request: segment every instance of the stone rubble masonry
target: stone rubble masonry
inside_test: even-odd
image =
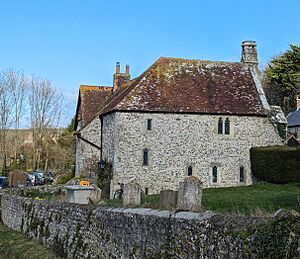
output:
[[[140,205],[141,203],[141,189],[139,184],[133,181],[129,183],[124,186],[123,201],[123,206],[132,205]]]
[[[64,258],[168,258],[241,258],[250,251],[253,256],[258,253],[260,248],[251,244],[255,239],[247,239],[244,244],[243,239],[238,237],[237,233],[246,233],[255,227],[266,222],[266,219],[262,219],[247,217],[223,215],[219,215],[208,211],[203,213],[160,211],[144,208],[113,208],[89,205],[68,204],[51,201],[34,200],[18,196],[2,194],[0,208],[2,222],[9,227],[24,233],[29,237],[37,239],[42,243],[53,248],[58,255]]]
[[[134,180],[140,184],[143,191],[147,188],[150,195],[165,189],[178,190],[179,182],[183,181],[187,175],[188,167],[192,165],[192,175],[200,179],[204,187],[221,187],[245,185],[253,184],[250,163],[250,147],[282,145],[283,141],[268,117],[251,116],[186,114],[172,113],[113,112],[103,117],[104,126],[103,135],[103,157],[112,163],[113,173],[113,180],[111,186],[111,196],[119,187],[118,183],[126,184]],[[217,129],[219,117],[230,119],[230,135],[218,134]],[[149,149],[149,166],[143,166],[143,149]],[[212,166],[218,166],[218,178],[216,183],[212,183]],[[240,182],[240,166],[244,166],[245,182]],[[152,119],[152,130],[147,130],[147,119]]]
[[[80,138],[76,137],[76,157],[75,176],[79,176],[82,174],[86,174],[90,172],[87,170],[94,161],[99,161],[100,157],[100,150],[89,144]],[[84,128],[81,131],[81,137],[93,143],[99,147],[101,146],[101,127],[100,118],[96,117]],[[94,175],[86,175],[86,177],[93,178],[96,176]]]
[[[193,176],[191,176],[186,178],[183,182],[180,182],[179,187],[177,203],[177,209],[179,210],[195,211],[201,211],[202,201],[202,185],[201,181],[197,178]]]

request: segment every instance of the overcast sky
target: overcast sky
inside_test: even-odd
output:
[[[67,102],[68,114],[64,121],[69,121],[75,112],[79,84],[104,85],[112,85],[112,78],[117,60],[121,63],[121,69],[125,70],[125,64],[129,63],[132,77],[139,75],[161,56],[200,59],[232,61],[239,61],[241,52],[241,42],[245,40],[257,40],[259,58],[261,67],[265,66],[270,59],[286,50],[290,44],[300,44],[300,0],[277,1],[273,0],[232,1],[228,0],[217,1],[209,0],[171,0],[69,0],[0,0],[0,69],[13,68],[24,71],[27,75],[35,75],[50,79],[55,87],[64,93]]]

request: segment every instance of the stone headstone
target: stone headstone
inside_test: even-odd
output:
[[[187,178],[182,182],[180,182],[179,187],[177,203],[177,209],[181,210],[192,211],[201,211],[202,195],[202,191],[203,185],[201,181],[197,178],[193,176]]]
[[[175,207],[175,191],[171,190],[162,190],[160,193],[160,206],[167,209],[171,209]]]
[[[135,183],[134,181],[129,183],[124,186],[123,199],[123,204],[124,206],[131,205],[140,205],[141,203],[141,189],[140,185],[136,182]]]
[[[97,187],[99,186],[94,185],[90,186],[93,187],[93,191],[92,189],[89,196],[89,203],[94,204],[98,204],[100,202],[101,198],[101,189]]]

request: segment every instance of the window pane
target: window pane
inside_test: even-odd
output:
[[[226,118],[225,123],[225,134],[229,135],[230,133],[230,123],[229,118]]]
[[[223,122],[222,118],[219,118],[218,125],[218,134],[223,134]]]
[[[143,164],[144,166],[148,166],[148,149],[145,149],[143,152]]]
[[[217,166],[214,166],[212,169],[212,181],[213,183],[217,183],[218,177]]]
[[[242,165],[240,168],[240,182],[244,182],[244,168]]]
[[[147,122],[147,130],[151,130],[152,128],[152,119],[148,119]]]
[[[188,176],[192,176],[192,166],[189,166],[188,169]]]

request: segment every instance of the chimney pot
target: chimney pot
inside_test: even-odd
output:
[[[300,96],[299,94],[296,98],[297,111],[299,108],[300,110]]]
[[[126,74],[129,74],[129,65],[127,63],[126,68]]]
[[[116,73],[120,73],[120,62],[116,62]]]

